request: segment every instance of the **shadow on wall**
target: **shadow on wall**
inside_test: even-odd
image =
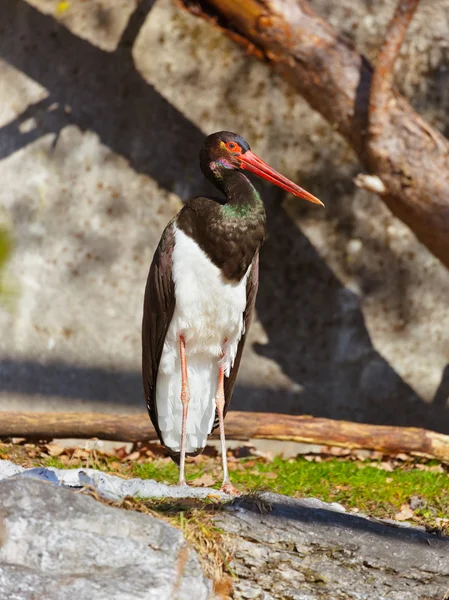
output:
[[[0,57],[49,90],[49,97],[32,105],[19,117],[0,129],[0,160],[46,134],[58,133],[70,123],[84,130],[88,129],[98,134],[102,143],[128,159],[133,168],[154,178],[160,185],[177,193],[183,197],[192,193],[202,179],[197,162],[198,151],[205,135],[145,81],[135,67],[132,55],[133,44],[155,0],[142,0],[131,17],[114,52],[107,52],[78,37],[51,17],[43,14],[22,0],[3,0],[2,7]],[[36,119],[37,127],[29,132],[20,133],[19,126],[32,117]],[[178,186],[189,181],[189,190]]]
[[[256,352],[275,361],[289,377],[301,387],[300,393],[287,392],[282,402],[282,412],[361,421],[368,423],[426,427],[449,433],[449,412],[446,405],[449,367],[445,371],[442,382],[432,404],[426,404],[374,348],[364,321],[357,296],[342,285],[306,237],[296,226],[274,197],[278,192],[266,190],[264,194],[268,220],[269,237],[260,254],[260,284],[256,307],[259,318],[267,334],[269,342],[266,346],[258,346]],[[276,411],[279,402],[279,391],[271,393],[259,389],[253,403],[254,410]],[[236,395],[237,404],[246,405],[240,391]],[[291,302],[292,296],[300,301]]]
[[[259,353],[275,361],[302,391],[293,392],[238,386],[233,400],[233,409],[294,413],[378,423],[428,427],[449,433],[449,420],[444,398],[448,388],[447,373],[432,406],[424,403],[373,347],[356,297],[339,282],[307,239],[279,206],[276,193],[270,190],[266,194],[270,236],[260,257],[261,282],[257,304],[258,315],[269,339],[269,345],[257,348]],[[49,16],[45,16],[22,0],[3,0],[0,56],[49,90],[48,98],[31,106],[17,119],[0,129],[0,160],[49,132],[57,134],[69,123],[96,132],[104,144],[128,159],[135,170],[150,175],[162,186],[186,197],[205,186],[197,164],[197,154],[204,134],[162,97],[135,69],[131,51],[139,30],[153,4],[153,0],[142,0],[129,22],[116,51],[106,52],[77,37]],[[140,372],[84,368],[71,364],[4,361],[0,362],[0,393],[25,394],[30,397],[43,396],[74,400],[73,408],[82,408],[82,400],[117,406],[144,407]],[[18,126],[31,117],[36,118],[37,128],[22,134]],[[292,297],[301,299],[299,305],[290,301]],[[70,113],[64,111],[65,104],[71,107]],[[49,110],[56,102],[59,108]]]

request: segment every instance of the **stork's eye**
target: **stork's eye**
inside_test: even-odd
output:
[[[241,153],[241,148],[237,143],[233,142],[229,142],[227,143],[226,144],[226,148],[232,152],[235,153]]]

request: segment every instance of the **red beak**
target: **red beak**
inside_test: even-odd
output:
[[[242,163],[242,168],[243,168],[273,183],[279,187],[297,196],[305,199],[313,203],[324,206],[324,204],[317,198],[279,173],[258,157],[252,151],[248,150],[239,157]]]

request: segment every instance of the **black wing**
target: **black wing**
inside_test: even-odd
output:
[[[225,417],[230,404],[234,387],[238,372],[247,334],[250,326],[253,314],[258,287],[259,269],[259,256],[257,252],[253,260],[250,273],[247,280],[246,291],[246,297],[247,301],[243,316],[244,324],[244,332],[239,342],[233,366],[230,372],[229,377],[225,377],[224,384],[224,392],[225,398],[224,415]],[[211,431],[215,430],[219,425],[217,412],[216,412],[213,426]]]
[[[172,255],[175,242],[174,235],[174,218],[167,226],[163,233],[151,265],[145,291],[142,327],[142,366],[143,382],[146,404],[151,420],[161,442],[163,444],[158,422],[156,399],[156,384],[159,365],[165,339],[173,314],[175,306],[175,290],[172,275]]]

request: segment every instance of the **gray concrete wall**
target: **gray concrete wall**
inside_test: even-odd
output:
[[[72,2],[61,13],[57,0],[3,0],[0,27],[0,220],[11,228],[15,245],[6,277],[17,290],[12,308],[0,307],[0,409],[144,411],[140,377],[140,324],[144,286],[149,265],[163,227],[189,196],[210,191],[198,168],[197,154],[205,134],[226,128],[243,134],[258,154],[326,202],[322,211],[261,183],[269,219],[269,238],[261,254],[261,282],[257,305],[257,319],[252,328],[233,402],[234,409],[282,411],[380,423],[426,426],[449,432],[448,276],[444,268],[384,206],[377,197],[354,187],[353,178],[361,169],[351,151],[329,126],[264,65],[249,57],[210,26],[179,10],[170,0],[143,0],[135,14],[133,2]],[[449,8],[444,1],[421,4],[398,65],[398,84],[418,110],[444,132],[449,133]],[[393,2],[315,0],[314,7],[373,60],[393,7]]]

